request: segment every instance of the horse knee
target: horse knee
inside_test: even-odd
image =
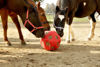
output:
[[[8,25],[4,23],[3,24],[3,29],[6,30],[8,29]]]

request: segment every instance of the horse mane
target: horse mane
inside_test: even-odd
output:
[[[34,8],[36,4],[35,5],[34,1],[30,0],[28,0],[29,3],[33,5]]]

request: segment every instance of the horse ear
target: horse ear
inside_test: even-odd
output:
[[[38,2],[37,7],[38,8],[40,8],[40,2]]]
[[[60,12],[60,9],[57,5],[56,7],[56,14],[59,10]]]

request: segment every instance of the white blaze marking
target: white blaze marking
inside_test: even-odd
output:
[[[83,2],[83,4],[85,7],[87,3],[85,2]]]
[[[60,15],[58,16],[62,21],[64,19],[64,15]]]

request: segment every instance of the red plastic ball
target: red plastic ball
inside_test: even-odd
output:
[[[46,33],[44,37],[42,38],[40,42],[42,47],[45,49],[50,51],[58,49],[60,45],[61,39],[59,35],[54,31],[48,31],[50,32]]]

